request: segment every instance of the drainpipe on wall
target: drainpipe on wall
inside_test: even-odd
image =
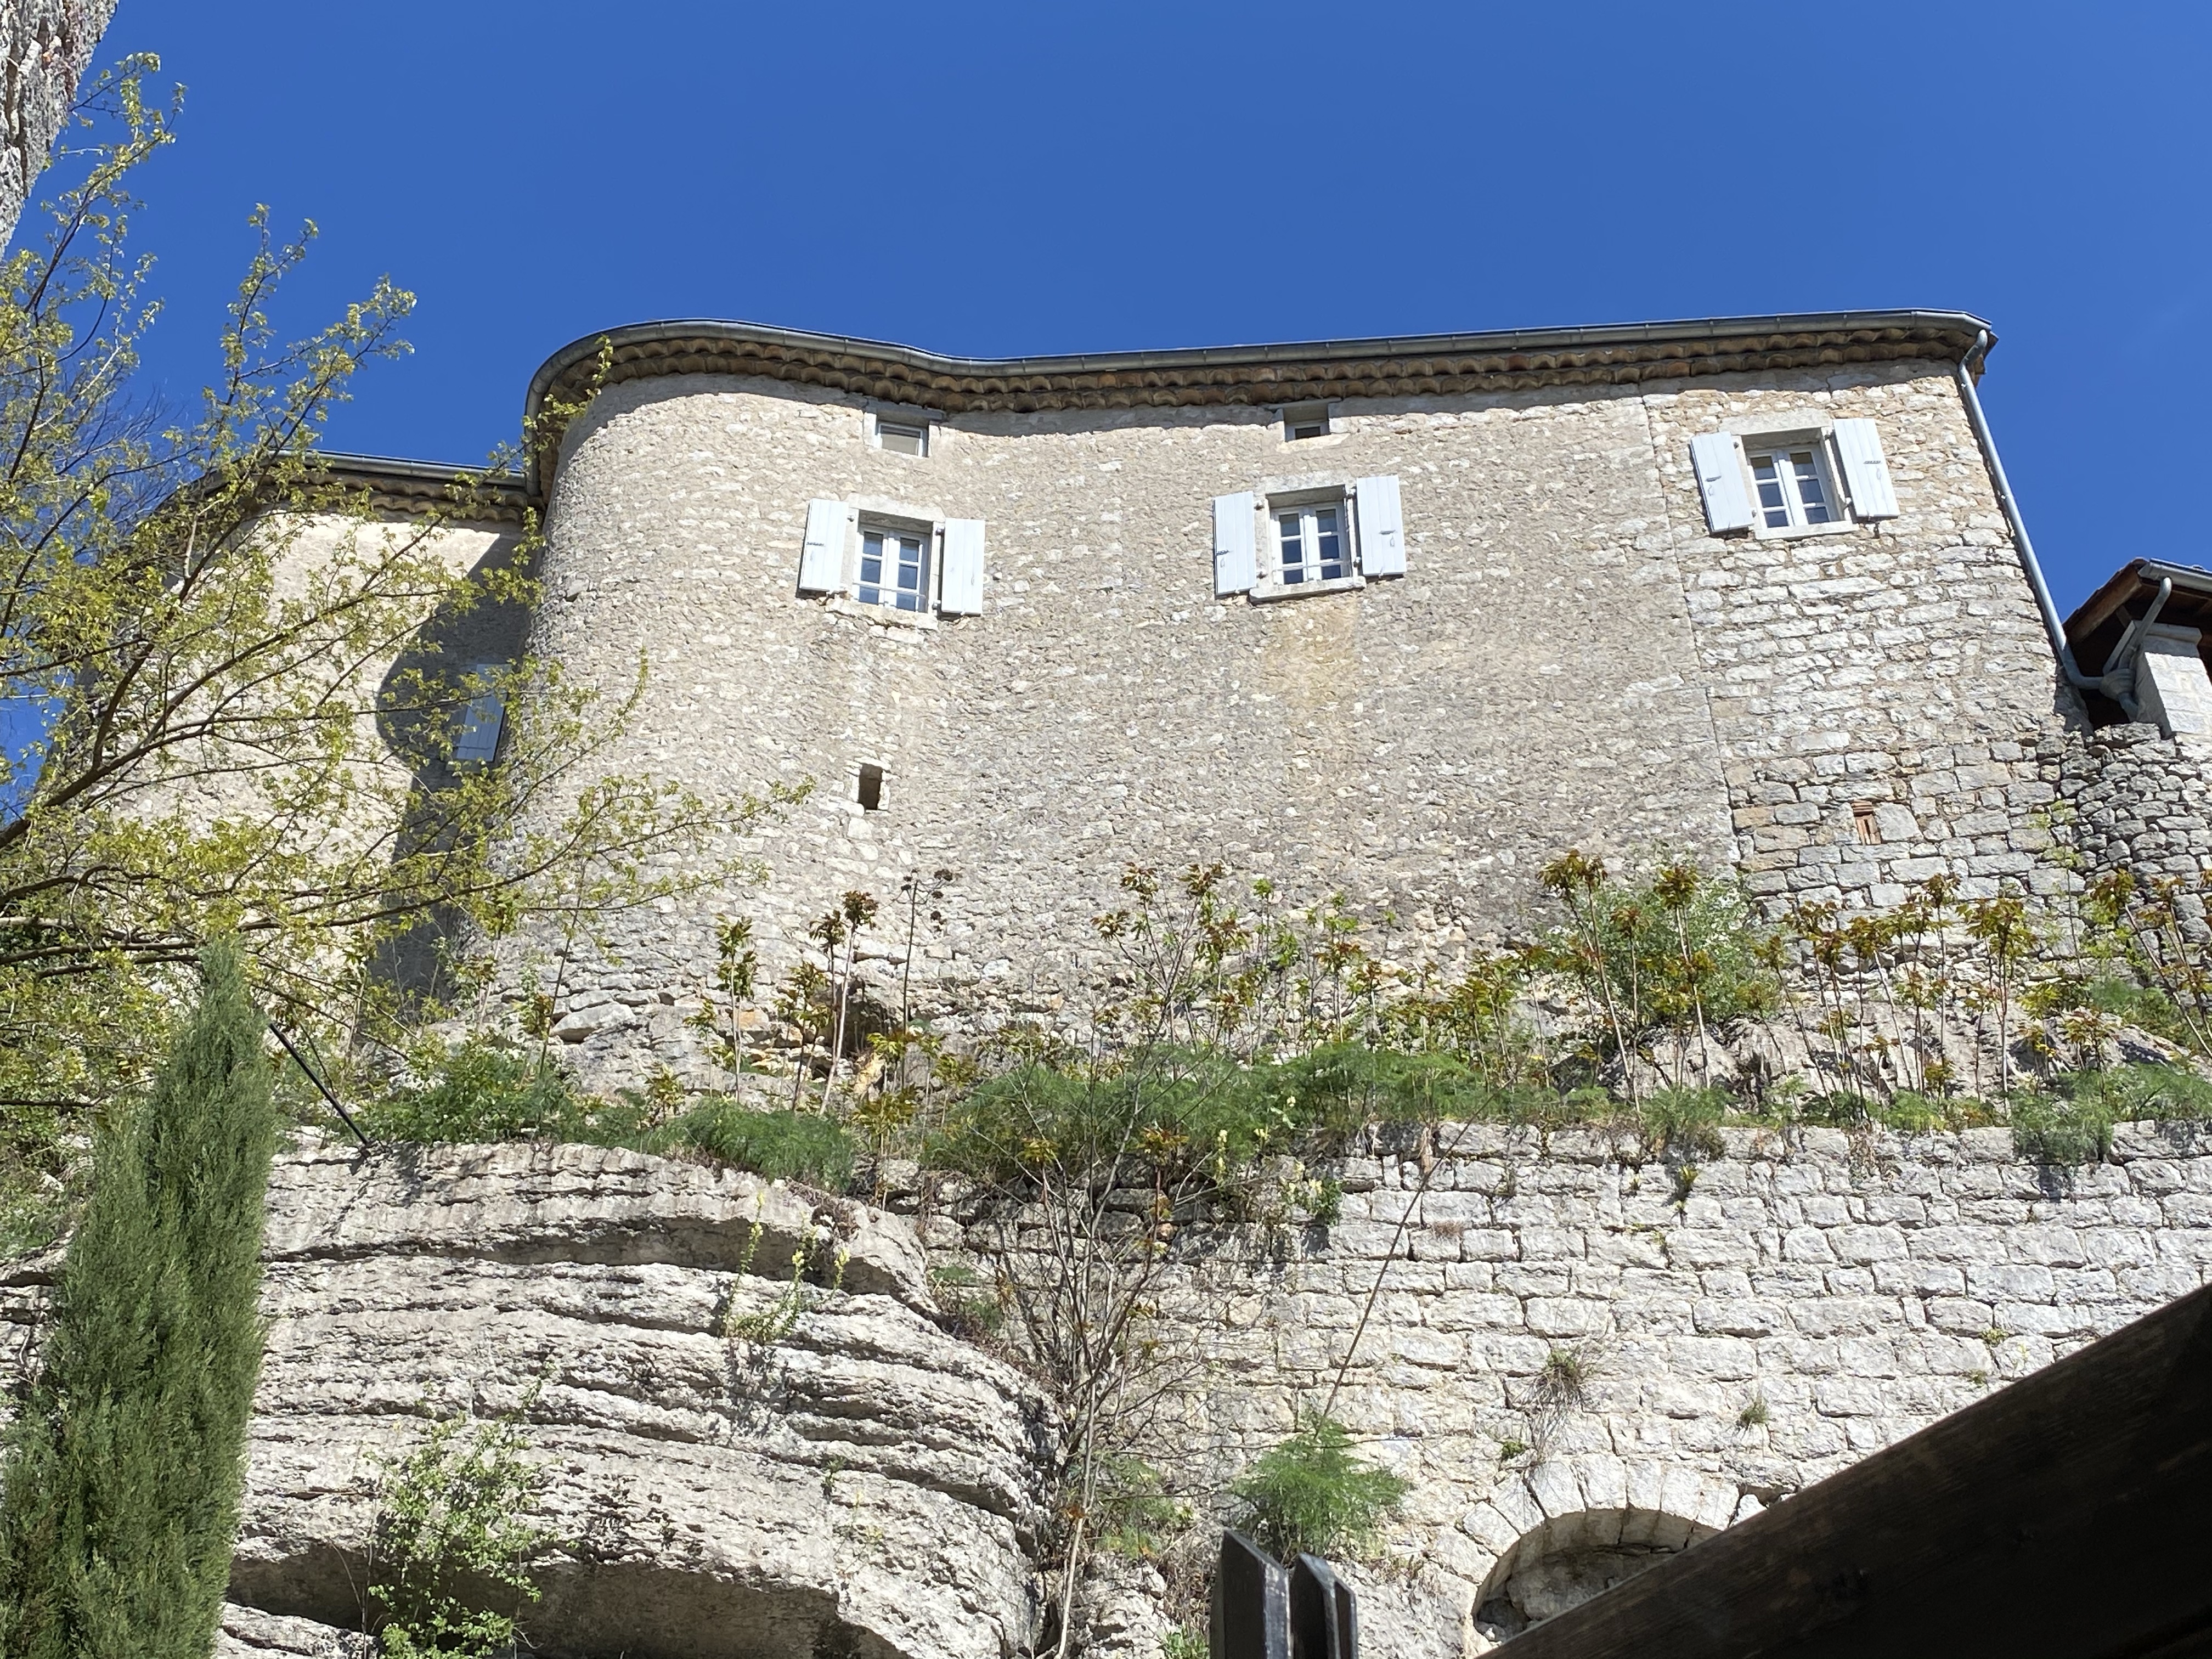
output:
[[[1959,361],[1955,371],[1964,402],[2003,513],[2014,538],[2018,556],[2036,600],[2058,664],[2069,685],[2110,694],[2103,679],[2085,675],[2077,665],[2010,487],[1977,393],[1969,362],[1986,352],[1991,337],[1984,329],[1978,332],[1974,346]]]

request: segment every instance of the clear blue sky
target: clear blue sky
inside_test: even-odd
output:
[[[2203,509],[2212,421],[2202,377],[2212,234],[2212,4],[1885,4],[1080,3],[792,4],[386,0],[374,7],[294,0],[123,0],[105,52],[151,49],[189,89],[182,141],[149,172],[143,234],[172,306],[149,366],[171,396],[187,396],[210,370],[216,316],[247,249],[244,216],[265,200],[283,227],[312,216],[324,236],[283,318],[302,331],[384,271],[421,295],[411,361],[373,370],[330,435],[339,448],[464,462],[513,434],[528,374],[556,347],[597,327],[662,316],[732,317],[989,356],[1884,306],[1962,307],[1990,318],[2001,337],[1984,395],[2063,607],[2138,554],[2212,563]]]

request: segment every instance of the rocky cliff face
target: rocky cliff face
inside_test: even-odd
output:
[[[361,1152],[314,1147],[280,1158],[272,1176],[264,1306],[270,1321],[223,1653],[336,1655],[358,1650],[366,1565],[383,1466],[416,1443],[428,1413],[517,1413],[548,1469],[547,1518],[564,1541],[526,1628],[535,1651],[552,1655],[744,1656],[745,1659],[979,1659],[1015,1652],[1034,1623],[1036,1594],[1025,1546],[1038,1519],[1048,1405],[1023,1378],[939,1328],[915,1239],[903,1221],[734,1174],[588,1146],[509,1146]],[[792,1294],[793,1255],[820,1264],[846,1257],[838,1288],[801,1284],[798,1319],[773,1342],[725,1334]],[[18,1265],[5,1294],[26,1334],[48,1263]]]

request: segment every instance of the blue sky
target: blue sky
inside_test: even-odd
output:
[[[187,397],[210,369],[216,319],[247,251],[245,214],[267,201],[281,228],[313,216],[324,236],[281,317],[302,332],[385,271],[421,295],[412,360],[371,371],[331,434],[342,448],[465,462],[513,434],[528,374],[556,346],[600,326],[660,316],[727,316],[991,356],[1898,305],[1966,307],[2001,334],[1984,397],[2063,608],[2139,554],[2212,564],[2200,489],[2212,422],[2196,373],[2208,316],[2212,5],[1888,5],[1228,3],[781,4],[386,0],[374,8],[283,0],[123,0],[105,51],[154,50],[188,93],[182,141],[148,171],[143,234],[171,306],[148,366],[169,396]],[[2181,503],[2169,530],[2144,505]]]

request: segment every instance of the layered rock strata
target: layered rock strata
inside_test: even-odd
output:
[[[364,1585],[380,1483],[435,1413],[514,1413],[547,1467],[544,1514],[565,1544],[544,1572],[545,1598],[526,1621],[533,1650],[545,1654],[973,1659],[1017,1651],[1036,1615],[1026,1543],[1037,1518],[1045,1404],[1022,1378],[938,1328],[920,1251],[905,1222],[739,1175],[588,1146],[508,1146],[378,1152],[314,1147],[280,1158],[272,1176],[264,1305],[271,1323],[250,1446],[249,1486],[234,1574],[228,1652],[342,1653],[365,1619]]]

